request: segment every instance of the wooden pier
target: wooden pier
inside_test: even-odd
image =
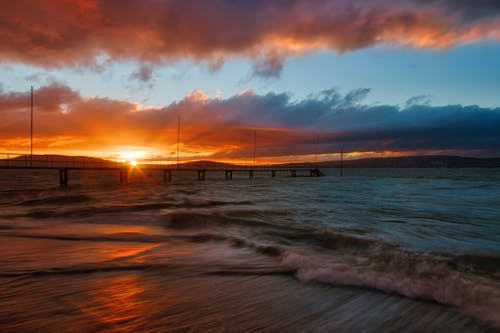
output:
[[[211,162],[206,163],[200,162],[195,162],[178,165],[172,165],[148,163],[135,165],[104,160],[92,161],[83,161],[69,158],[64,160],[57,160],[48,158],[32,160],[29,156],[23,159],[15,158],[0,159],[0,170],[53,170],[58,172],[59,176],[59,185],[66,188],[70,182],[70,173],[80,171],[111,171],[116,172],[120,183],[126,185],[129,181],[129,176],[133,171],[137,170],[159,174],[158,178],[163,180],[164,183],[172,183],[179,173],[193,172],[199,181],[205,181],[208,174],[215,175],[224,175],[224,179],[228,181],[232,180],[235,174],[251,179],[253,179],[257,174],[269,176],[271,178],[275,178],[278,174],[290,177],[321,177],[326,175],[320,169],[306,166],[302,167],[268,166],[245,166],[225,164],[219,164],[222,166],[213,166],[218,164]]]

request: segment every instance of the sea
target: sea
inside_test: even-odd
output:
[[[500,332],[500,169],[431,169],[343,169],[325,169],[326,177],[290,177],[289,172],[280,172],[273,178],[267,172],[256,172],[253,180],[244,172],[235,172],[232,180],[225,180],[223,172],[208,172],[204,181],[198,180],[196,171],[172,172],[172,182],[164,183],[162,173],[136,168],[130,171],[129,183],[121,185],[117,171],[69,171],[69,186],[59,187],[58,170],[0,170],[0,332]]]

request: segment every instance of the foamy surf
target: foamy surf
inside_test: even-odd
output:
[[[487,321],[500,328],[500,283],[499,276],[489,278],[475,274],[468,267],[452,268],[447,259],[425,254],[420,255],[394,252],[376,256],[366,257],[354,256],[350,254],[329,255],[304,255],[289,252],[283,255],[282,262],[285,267],[295,270],[296,277],[303,282],[319,282],[340,285],[362,287],[400,295],[411,298],[434,301],[438,303],[455,307],[461,311]]]

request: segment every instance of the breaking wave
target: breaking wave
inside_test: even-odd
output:
[[[475,274],[475,267],[459,264],[455,260],[430,254],[418,254],[399,252],[393,252],[371,255],[366,257],[345,255],[334,256],[310,255],[287,252],[282,256],[282,264],[286,267],[295,270],[295,276],[302,282],[317,282],[374,289],[411,298],[431,301],[455,307],[464,312],[490,322],[496,326],[500,326],[500,276],[496,275],[487,276]]]

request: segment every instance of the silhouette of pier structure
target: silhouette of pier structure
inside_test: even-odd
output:
[[[130,173],[135,170],[155,172],[159,174],[159,179],[166,183],[173,182],[177,175],[181,173],[192,172],[195,179],[202,181],[206,180],[208,174],[224,175],[224,180],[232,180],[234,174],[243,175],[252,180],[257,175],[267,175],[271,178],[285,175],[291,177],[321,177],[326,175],[316,167],[307,166],[259,165],[242,165],[221,163],[206,161],[172,164],[150,161],[139,162],[135,165],[128,162],[119,162],[111,160],[86,157],[72,157],[48,155],[41,155],[35,156],[4,153],[0,153],[0,170],[53,170],[59,172],[59,185],[66,188],[69,184],[70,173],[87,170],[92,171],[116,171],[120,184],[128,184]]]

